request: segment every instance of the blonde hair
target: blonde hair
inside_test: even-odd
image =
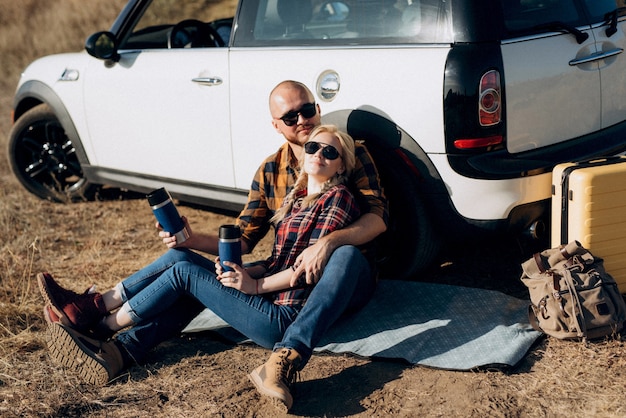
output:
[[[335,185],[340,184],[345,184],[348,178],[354,169],[356,164],[355,147],[353,138],[348,134],[339,130],[335,125],[319,125],[310,133],[308,141],[312,141],[318,135],[322,133],[329,133],[339,141],[342,149],[341,156],[343,160],[344,170],[341,174],[338,173],[334,176],[326,181],[322,187],[320,192],[306,196],[302,202],[302,207],[307,207],[312,205],[318,198]],[[308,174],[303,170],[304,158],[304,148],[300,160],[300,173],[293,188],[285,198],[283,204],[269,221],[276,224],[282,220],[292,209],[296,200],[298,193],[307,188],[308,182]]]

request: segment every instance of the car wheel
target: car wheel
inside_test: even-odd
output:
[[[24,113],[15,123],[10,133],[8,147],[8,156],[11,169],[23,186],[32,193],[42,198],[60,202],[86,200],[92,197],[96,187],[88,182],[84,177],[74,146],[66,134],[57,117],[48,105],[41,104]]]
[[[432,224],[432,219],[428,214],[414,174],[400,160],[389,156],[386,158],[377,153],[376,163],[380,173],[381,181],[389,206],[389,219],[387,231],[377,239],[378,247],[377,253],[382,277],[387,279],[408,280],[415,280],[418,273],[429,267],[441,248],[441,240],[436,234]]]

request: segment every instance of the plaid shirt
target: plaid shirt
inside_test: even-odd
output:
[[[297,257],[304,249],[313,244],[321,237],[349,224],[359,216],[359,210],[355,199],[346,186],[338,185],[328,190],[309,207],[300,208],[295,205],[291,212],[278,224],[272,255],[268,260],[269,264],[267,275],[274,274],[293,266]],[[274,303],[282,305],[288,305],[298,309],[303,306],[314,286],[304,284],[304,286],[273,293]],[[303,192],[297,197],[303,197],[307,194]]]
[[[267,158],[260,166],[253,180],[248,197],[248,201],[239,216],[238,223],[242,229],[242,239],[247,243],[250,252],[266,234],[271,226],[269,222],[275,211],[280,208],[286,195],[291,191],[299,172],[298,160],[286,141],[276,153]],[[362,213],[373,213],[381,217],[386,223],[388,219],[387,202],[382,191],[377,171],[367,150],[363,145],[356,143],[356,166],[348,181],[348,186],[356,198]]]

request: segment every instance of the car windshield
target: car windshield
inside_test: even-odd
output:
[[[448,43],[452,41],[450,2],[442,0],[348,0],[341,1],[307,0],[261,0],[257,2],[244,2],[240,18],[240,27],[253,27],[255,30],[236,33],[235,46],[325,45],[346,44],[360,45],[391,43]]]

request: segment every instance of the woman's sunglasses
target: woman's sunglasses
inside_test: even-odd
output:
[[[306,103],[297,111],[291,111],[286,113],[286,114],[279,118],[284,122],[286,126],[293,126],[297,124],[299,115],[306,119],[311,118],[316,115],[317,111],[316,103]]]
[[[315,154],[318,150],[322,149],[322,156],[329,160],[334,160],[341,156],[338,151],[334,146],[330,145],[323,144],[313,141],[309,141],[304,144],[304,149],[307,154]]]

